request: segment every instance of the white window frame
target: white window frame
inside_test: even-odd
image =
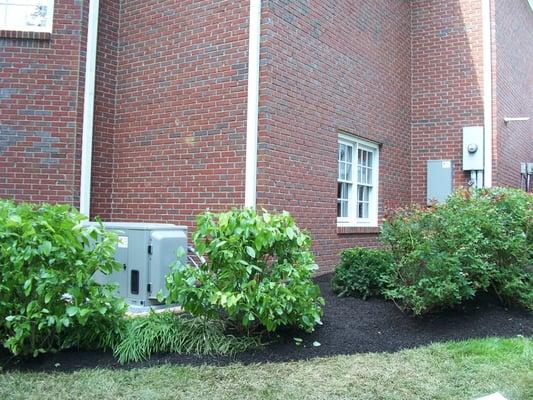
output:
[[[52,33],[53,26],[54,6],[54,0],[0,0],[0,30],[30,32],[39,32]],[[37,26],[27,25],[25,21],[8,20],[7,11],[9,7],[34,6],[40,6],[38,5],[47,6],[47,11],[46,24],[43,26]]]
[[[337,152],[341,143],[352,147],[352,172],[351,189],[349,195],[348,201],[349,217],[337,217],[337,225],[340,227],[378,227],[378,221],[379,179],[379,156],[380,150],[378,144],[344,133],[340,133],[338,137]],[[359,148],[373,153],[372,174],[372,186],[369,202],[369,207],[368,218],[357,218],[357,206],[358,186],[360,185],[358,181],[358,152]],[[339,171],[337,170],[337,186],[339,182]],[[337,168],[338,170],[338,155],[337,157]]]

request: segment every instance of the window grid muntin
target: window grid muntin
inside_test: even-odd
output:
[[[353,160],[354,150],[353,145],[346,143],[340,143],[338,147],[338,175],[337,206],[337,217],[345,219],[349,218],[350,200],[352,196],[353,178]]]
[[[358,146],[358,164],[357,162],[358,170],[358,184],[363,185],[373,186],[373,169],[372,164],[374,151]]]
[[[348,183],[352,183],[353,165],[353,156],[354,152],[353,150],[353,146],[349,144],[342,143],[339,145],[338,156],[338,180]]]
[[[356,217],[359,220],[369,220],[373,187],[373,169],[372,167],[374,154],[374,150],[367,149],[360,145],[358,145],[358,177],[357,188],[356,211],[357,212]]]

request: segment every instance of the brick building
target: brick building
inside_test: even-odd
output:
[[[196,214],[207,208],[221,210],[246,204],[273,210],[287,209],[313,235],[318,261],[324,269],[332,268],[342,248],[358,245],[375,245],[379,222],[387,210],[427,199],[427,162],[436,159],[452,171],[454,187],[467,185],[473,175],[463,169],[463,127],[476,127],[481,134],[482,174],[476,175],[480,186],[521,186],[520,162],[533,162],[533,121],[533,79],[533,1],[524,0],[292,0],[235,1],[223,0],[38,0],[32,1],[0,0],[0,197],[19,200],[73,203],[89,215],[117,221],[161,221],[192,225]]]

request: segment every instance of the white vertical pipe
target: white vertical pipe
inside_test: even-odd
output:
[[[80,192],[80,212],[89,217],[90,213],[91,183],[92,155],[93,129],[95,86],[95,78],[96,62],[99,4],[99,0],[90,0],[89,9],[87,39],[85,81],[83,119],[82,146],[81,165]]]
[[[492,105],[493,101],[492,90],[492,54],[491,21],[491,0],[482,0],[482,15],[483,55],[483,66],[484,110],[484,187],[492,187],[492,168],[493,154],[492,147],[493,143],[492,132]]]
[[[259,97],[259,82],[260,46],[261,32],[260,28],[261,20],[261,0],[250,0],[249,42],[248,79],[247,120],[246,147],[246,165],[245,188],[245,207],[256,208],[256,203],[257,193],[256,189],[257,183],[257,156]]]
[[[473,170],[470,172],[471,187],[477,188],[478,187],[477,180],[477,171]]]
[[[484,172],[482,171],[477,171],[477,188],[483,188],[484,186]]]

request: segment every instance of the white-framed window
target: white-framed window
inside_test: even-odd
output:
[[[379,148],[377,144],[345,134],[340,134],[338,142],[338,166],[337,189],[337,222],[339,226],[378,226]]]
[[[0,0],[0,30],[19,31],[47,32],[51,33],[52,29],[54,0]]]

